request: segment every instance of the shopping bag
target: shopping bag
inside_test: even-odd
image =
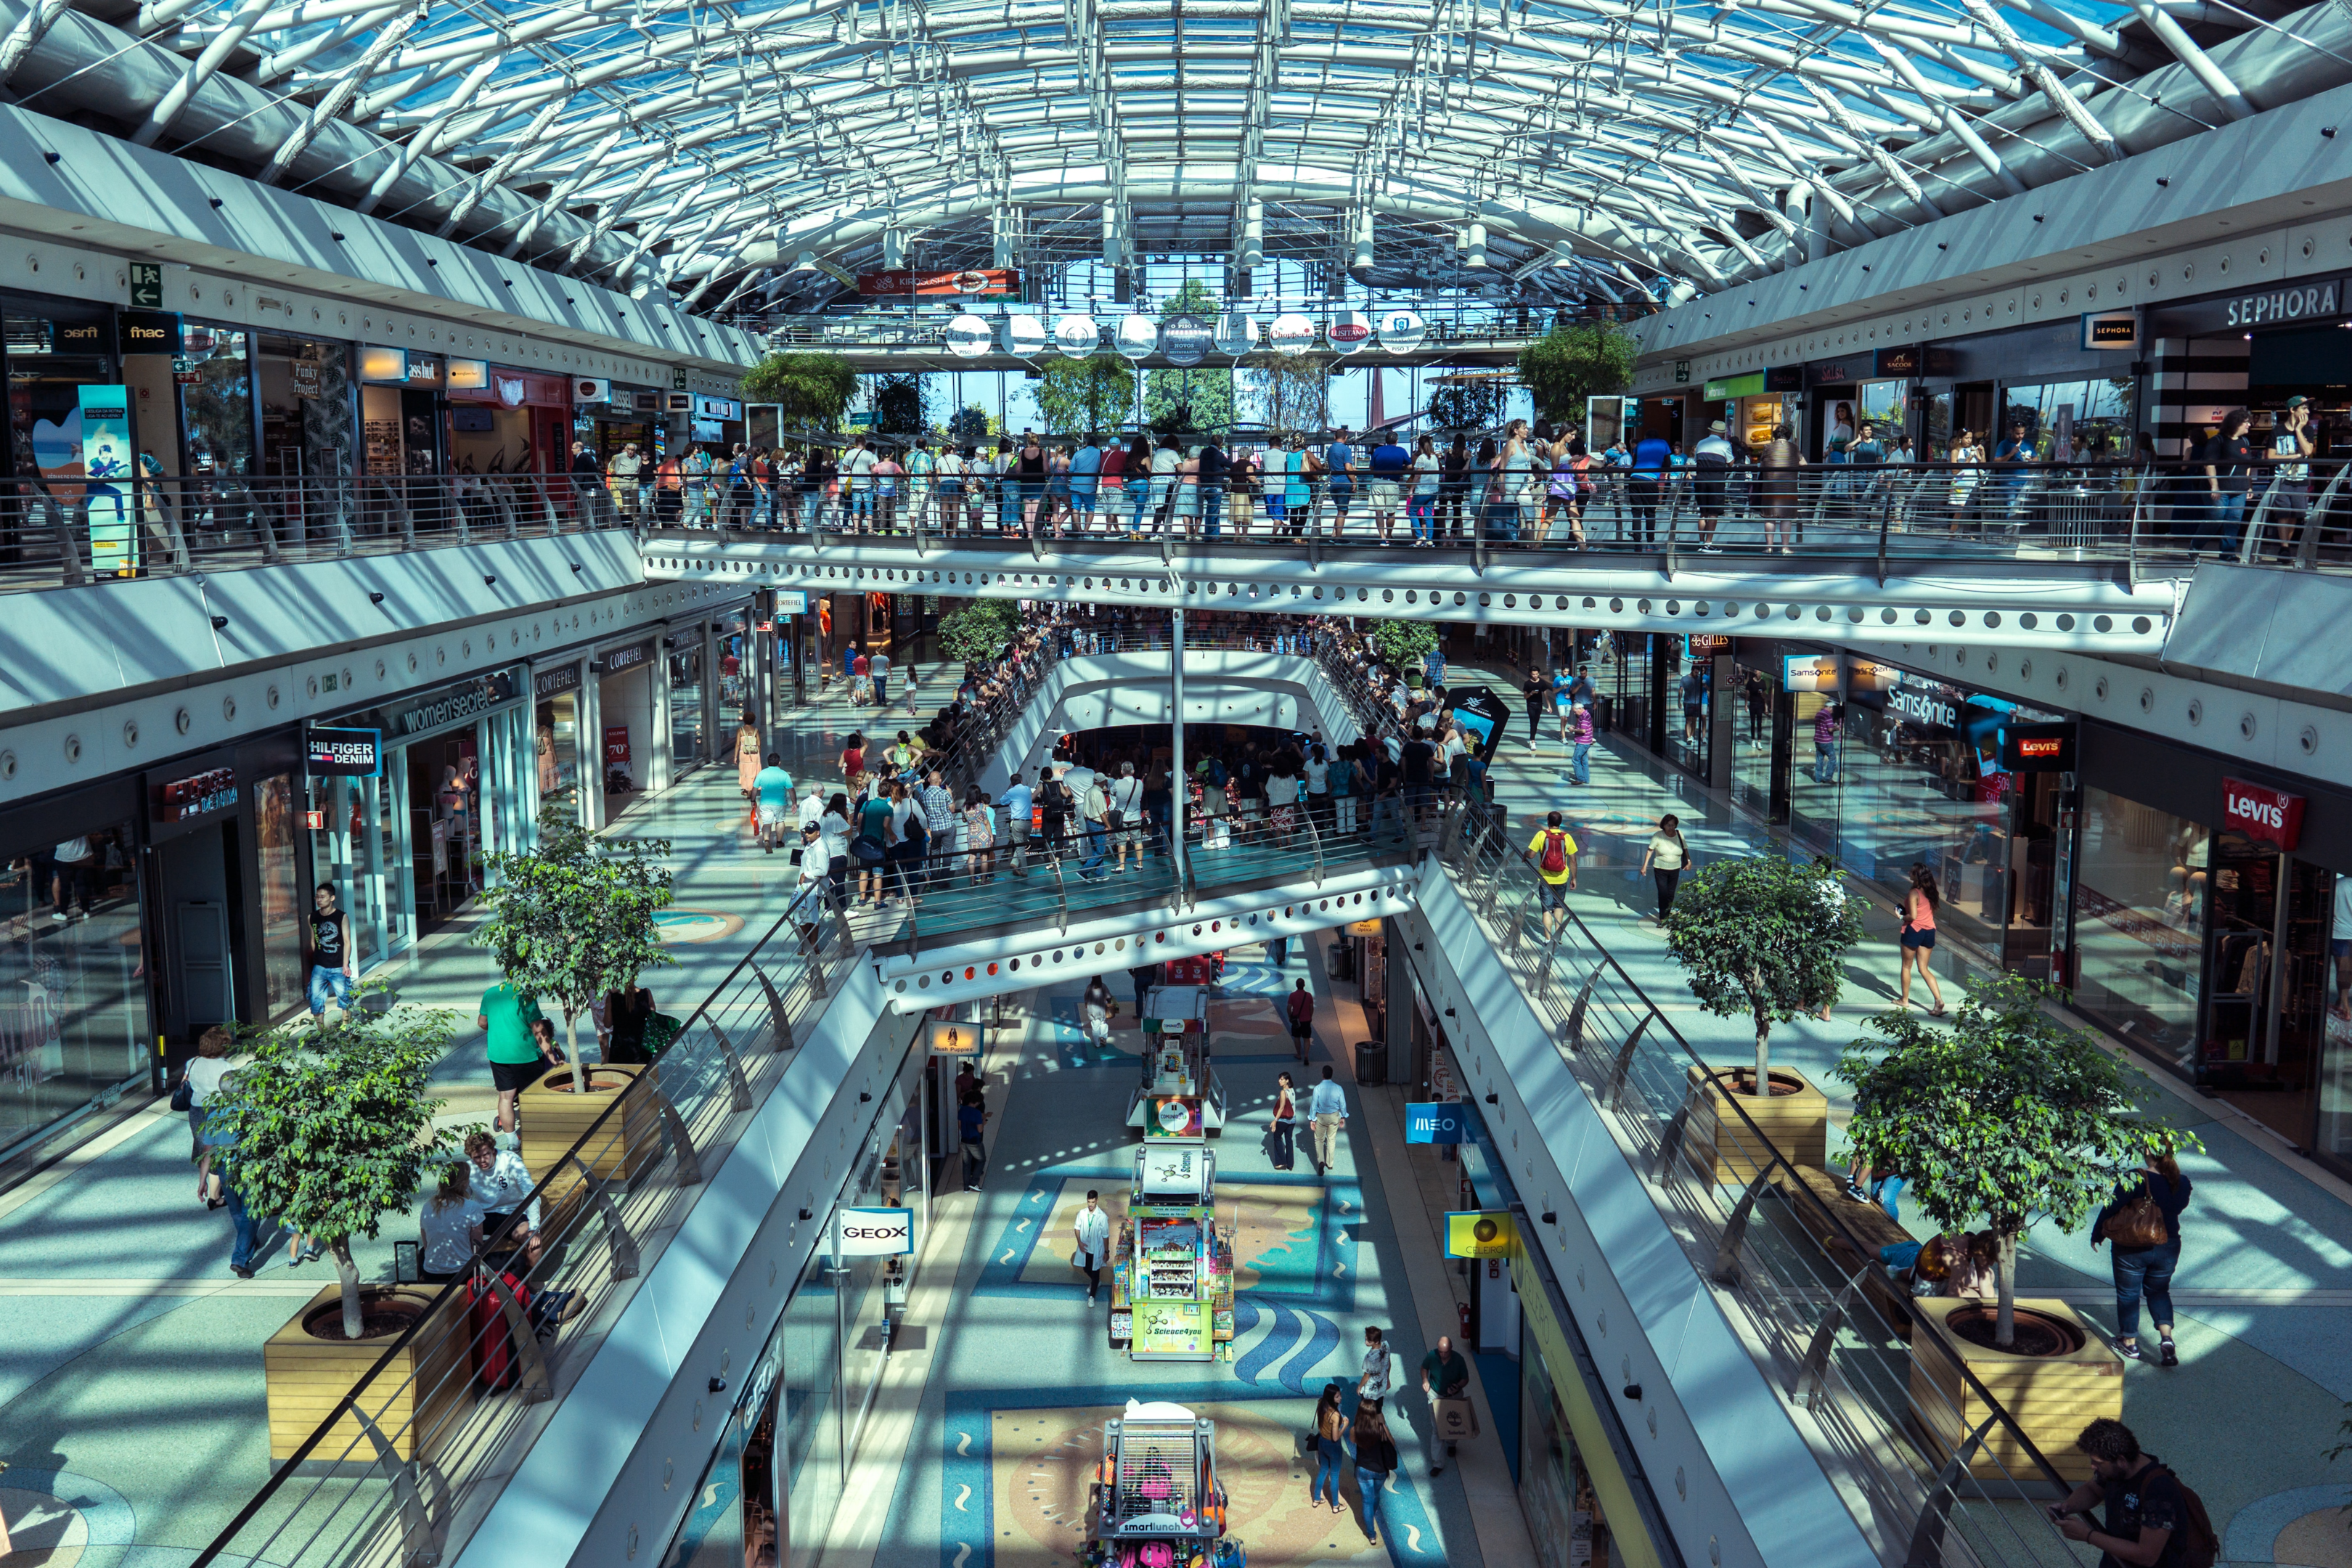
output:
[[[1437,1438],[1449,1442],[1458,1442],[1477,1435],[1479,1429],[1474,1405],[1467,1397],[1439,1398],[1434,1403],[1434,1423]]]

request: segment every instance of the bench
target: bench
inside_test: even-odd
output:
[[[1856,1203],[1844,1196],[1845,1180],[1811,1164],[1793,1167],[1801,1183],[1843,1225],[1842,1234],[1812,1205],[1792,1204],[1793,1212],[1841,1275],[1848,1279],[1876,1260],[1881,1247],[1916,1239],[1874,1203]],[[1912,1321],[1907,1297],[1881,1271],[1864,1277],[1864,1292],[1878,1313],[1905,1341],[1910,1338]],[[1856,1256],[1849,1234],[1866,1249],[1866,1256]],[[1777,1184],[1788,1185],[1784,1176]]]

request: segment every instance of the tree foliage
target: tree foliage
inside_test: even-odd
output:
[[[888,373],[869,378],[868,389],[873,415],[872,428],[877,434],[913,437],[928,434],[930,426],[928,391],[924,376],[919,372]]]
[[[641,971],[675,963],[658,940],[656,914],[672,902],[672,871],[662,862],[670,849],[667,839],[596,841],[579,825],[567,803],[550,803],[540,816],[538,847],[527,852],[492,856],[488,919],[473,933],[474,943],[490,949],[504,975],[525,994],[554,1003],[564,1016],[567,1056],[576,1074],[583,1068],[577,1043],[576,1019],[608,992],[633,988]]]
[[[992,660],[1002,653],[1011,640],[1018,619],[1013,600],[982,599],[940,618],[939,634],[941,651],[950,662],[959,665]]]
[[[1443,381],[1433,385],[1430,394],[1429,415],[1431,426],[1443,430],[1479,431],[1492,428],[1500,423],[1508,400],[1509,382],[1496,375],[1475,375]]]
[[[994,416],[978,404],[968,404],[950,416],[947,425],[947,433],[950,440],[959,446],[977,447],[997,430],[997,422]]]
[[[832,429],[858,391],[858,378],[846,359],[825,352],[770,353],[743,376],[742,388],[745,401],[780,405],[782,426],[786,429]]]
[[[1135,373],[1127,362],[1116,355],[1097,354],[1083,360],[1059,358],[1046,364],[1032,392],[1047,429],[1057,434],[1074,435],[1117,430],[1125,421],[1135,396]]]
[[[1832,1005],[1838,994],[1843,953],[1863,939],[1862,922],[1854,900],[1843,897],[1835,867],[1800,867],[1777,855],[1721,861],[1693,872],[1682,886],[1664,927],[1669,952],[1684,967],[1691,992],[1706,1011],[1722,1017],[1749,1016],[1756,1029],[1757,1094],[1769,1095],[1769,1042],[1771,1026]]]
[[[1286,355],[1269,351],[1246,355],[1240,363],[1239,377],[1256,418],[1276,439],[1318,433],[1329,427],[1328,402],[1330,376],[1338,357],[1328,354]]]
[[[1435,626],[1417,620],[1375,619],[1370,622],[1367,637],[1384,662],[1397,669],[1410,671],[1421,670],[1425,655],[1437,645],[1438,636]]]
[[[228,1176],[247,1211],[281,1223],[331,1252],[341,1286],[345,1337],[361,1337],[360,1280],[349,1247],[352,1237],[376,1237],[384,1214],[405,1214],[429,1167],[446,1163],[456,1152],[457,1130],[436,1131],[432,1121],[446,1102],[426,1096],[428,1074],[455,1037],[459,1017],[446,1010],[403,1005],[381,1013],[349,1011],[339,1026],[321,1031],[302,1021],[247,1037],[246,1056],[207,1105],[207,1136],[230,1142]]]
[[[1187,369],[1156,368],[1147,372],[1145,393],[1145,422],[1154,433],[1167,436],[1230,429],[1234,416],[1234,373],[1229,367],[1202,365]]]
[[[1906,1193],[1930,1219],[1949,1231],[1983,1222],[1995,1237],[1998,1259],[1997,1344],[2012,1344],[2016,1243],[2034,1217],[2046,1216],[2071,1231],[2105,1203],[2142,1159],[2170,1149],[2202,1147],[2195,1136],[2139,1116],[2135,1108],[2150,1087],[2142,1074],[2100,1047],[2088,1030],[2063,1026],[2043,1009],[2051,986],[2006,973],[1971,985],[1948,1032],[1903,1009],[1876,1016],[1867,1025],[1886,1041],[1885,1054],[1873,1060],[1874,1041],[1854,1040],[1834,1070],[1854,1088],[1854,1109],[1845,1132],[1855,1155],[1874,1170],[1902,1173]]]
[[[1638,347],[1632,334],[1613,322],[1580,321],[1555,325],[1545,336],[1521,349],[1517,365],[1520,378],[1532,393],[1538,418],[1556,422],[1583,422],[1586,398],[1593,395],[1621,392],[1631,383]]]

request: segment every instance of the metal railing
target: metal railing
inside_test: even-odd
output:
[[[1497,810],[1477,804],[1450,811],[1437,857],[1627,1158],[1764,1373],[1787,1414],[1886,1563],[1916,1568],[2072,1563],[2073,1552],[2034,1500],[2062,1497],[2070,1486],[1943,1338],[1906,1308],[1911,1293],[1748,1114],[1745,1094],[1719,1088],[1738,1068],[1706,1062],[1570,908],[1544,909],[1538,873]]]
[[[614,1328],[619,1286],[646,1268],[646,1252],[694,1203],[694,1190],[731,1145],[757,1099],[789,1068],[796,1043],[858,952],[845,925],[817,899],[797,899],[700,1005],[650,1068],[593,1066],[591,1079],[614,1089],[585,1131],[569,1142],[531,1134],[532,1103],[523,1110],[524,1156],[537,1180],[527,1204],[488,1237],[473,1263],[450,1283],[397,1287],[417,1314],[196,1560],[302,1565],[428,1563],[441,1559],[477,1525],[533,1433],[530,1408],[555,1396]],[[540,1215],[535,1250],[525,1243],[530,1212]],[[328,1335],[340,1334],[340,1309],[328,1309]]]
[[[2312,462],[2308,479],[2261,473],[2245,497],[2215,502],[2198,476],[2105,464],[1825,464],[1794,468],[1677,467],[1656,476],[1598,466],[1581,473],[1357,474],[1347,483],[1241,469],[1205,489],[1179,473],[1137,478],[904,475],[846,480],[787,475],[693,514],[657,518],[649,548],[717,527],[727,538],[803,534],[822,551],[839,537],[909,537],[922,549],[983,544],[1026,550],[1035,558],[1072,543],[1150,542],[1163,552],[1185,541],[1317,555],[1325,547],[1439,548],[1492,553],[1595,552],[1664,555],[1669,574],[1717,557],[1811,556],[1911,563],[1953,560],[2112,563],[2147,575],[2180,574],[2200,559],[2272,563],[2305,569],[2352,570],[2352,464]]]
[[[337,559],[649,525],[659,512],[649,486],[604,483],[592,476],[527,473],[490,476],[205,477],[142,479],[97,483],[79,480],[16,481],[0,489],[0,592]]]
[[[872,308],[845,314],[772,314],[736,318],[745,330],[764,333],[771,345],[781,348],[903,348],[941,353],[948,351],[947,325],[965,312],[966,306],[922,301],[909,310],[908,300],[877,296]],[[1517,344],[1543,335],[1556,324],[1592,320],[1634,319],[1650,312],[1647,307],[1599,310],[1562,310],[1520,306],[1497,307],[1473,300],[1450,300],[1436,304],[1418,300],[1414,309],[1424,317],[1424,336],[1415,352],[1454,345]],[[1032,309],[1048,325],[1069,311],[1046,307]],[[1117,317],[1096,316],[1107,344]]]

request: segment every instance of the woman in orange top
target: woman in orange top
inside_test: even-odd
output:
[[[1901,967],[1898,1005],[1907,1009],[1912,973],[1915,967],[1924,980],[1934,1001],[1929,1016],[1943,1016],[1946,1011],[1937,981],[1930,969],[1930,958],[1936,941],[1936,915],[1940,900],[1935,876],[1923,866],[1914,866],[1910,874],[1911,885],[1903,901],[1903,924],[1899,934]]]
[[[674,454],[665,456],[657,467],[655,483],[655,503],[656,518],[665,524],[677,522],[682,508],[682,478],[678,458]]]

